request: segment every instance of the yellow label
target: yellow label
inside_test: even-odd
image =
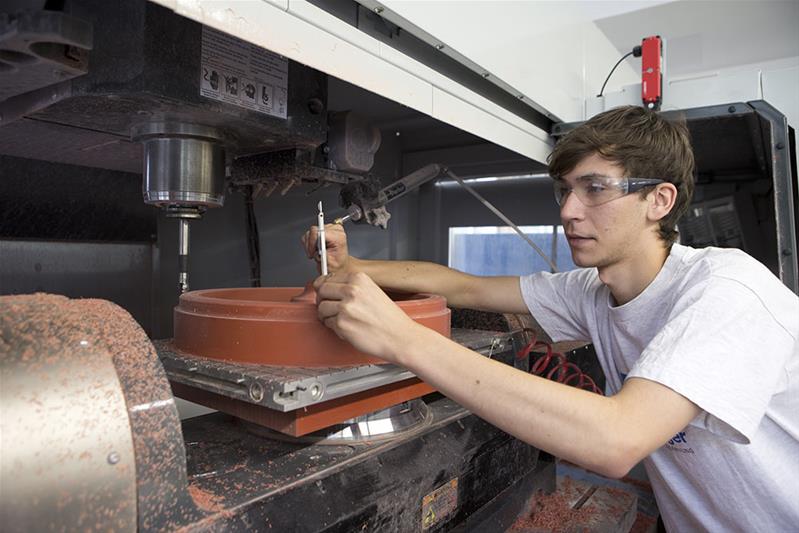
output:
[[[443,522],[454,514],[458,507],[458,478],[454,478],[423,497],[422,504],[422,531],[425,531]]]

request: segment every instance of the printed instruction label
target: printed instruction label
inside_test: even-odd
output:
[[[458,478],[454,478],[448,482],[423,497],[422,504],[422,531],[425,531],[453,517],[458,507]]]
[[[200,95],[209,98],[269,115],[283,118],[287,116],[288,60],[276,54],[219,31],[203,26],[202,30]]]

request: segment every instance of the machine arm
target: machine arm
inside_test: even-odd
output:
[[[430,164],[411,173],[391,184],[377,191],[362,182],[357,182],[342,188],[341,197],[342,204],[348,210],[346,215],[333,221],[340,224],[350,220],[357,222],[364,221],[372,225],[379,226],[385,229],[391,216],[385,209],[386,204],[405,195],[446,172],[446,168],[436,164]]]
[[[342,224],[348,220],[357,222],[364,221],[372,225],[380,226],[385,229],[390,216],[385,207],[386,203],[401,197],[428,182],[442,175],[446,175],[460,185],[510,227],[542,257],[550,267],[551,272],[558,272],[558,268],[551,258],[544,253],[539,246],[514,223],[498,209],[447,167],[437,164],[431,164],[421,168],[391,184],[379,190],[370,189],[364,182],[358,182],[342,188],[341,197],[342,203],[347,209],[347,214],[333,221],[337,224]]]

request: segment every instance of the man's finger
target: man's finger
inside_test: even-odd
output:
[[[327,300],[341,300],[347,297],[351,293],[349,284],[333,280],[334,281],[328,280],[315,287],[316,288],[318,301]]]
[[[329,318],[334,317],[338,315],[340,311],[340,302],[331,300],[323,300],[318,306],[317,310],[319,319],[323,321]]]
[[[333,317],[324,319],[323,324],[330,329],[335,333],[337,337],[343,340],[346,340],[342,334],[338,326],[338,317]]]
[[[306,233],[306,239],[305,244],[308,257],[311,258],[317,253],[317,239],[318,231],[316,227],[311,227]]]
[[[314,288],[318,291],[321,286],[326,283],[331,283],[346,284],[347,280],[347,275],[341,272],[332,272],[325,276],[320,276],[315,279],[313,283]]]

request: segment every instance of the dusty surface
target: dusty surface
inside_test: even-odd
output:
[[[559,477],[556,491],[550,494],[536,493],[530,500],[527,511],[508,529],[508,533],[545,533],[611,532],[618,533],[629,531],[636,517],[637,499],[635,495],[623,490],[609,487],[598,487],[565,476]]]
[[[37,365],[63,364],[64,358],[74,356],[65,346],[85,346],[104,353],[112,359],[125,401],[134,445],[137,493],[136,501],[118,503],[125,506],[136,504],[139,530],[149,530],[176,527],[180,524],[195,520],[201,517],[187,491],[185,451],[178,414],[163,368],[147,335],[127,312],[111,302],[94,299],[70,299],[60,295],[36,294],[0,297],[0,346],[4,357],[11,353],[31,362],[28,372],[35,373]],[[103,405],[97,403],[98,423],[102,425]],[[43,352],[50,354],[49,358],[33,357]]]
[[[107,335],[97,314],[102,303],[88,300],[77,306],[65,297],[37,294],[0,297],[0,359],[2,363],[0,421],[2,467],[0,521],[5,531],[74,529],[87,530],[126,530],[136,526],[136,487],[134,455],[124,399],[118,387],[111,356],[117,346],[113,335]]]
[[[655,533],[657,529],[657,518],[639,512],[633,525],[629,533]]]

